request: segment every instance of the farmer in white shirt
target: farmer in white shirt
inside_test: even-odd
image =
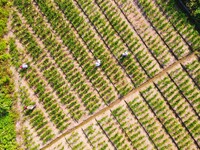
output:
[[[24,110],[32,110],[37,106],[35,105],[31,105],[27,106],[24,106]]]
[[[122,53],[121,57],[123,58],[124,57],[128,56],[129,52],[128,51],[124,51],[126,52]]]
[[[24,63],[19,67],[22,69],[27,69],[28,67],[29,66],[25,63]]]
[[[98,67],[101,65],[101,61],[99,59],[95,62],[95,66]]]

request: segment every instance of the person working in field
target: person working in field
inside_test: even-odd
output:
[[[24,106],[24,110],[32,110],[37,106],[35,105],[31,105],[27,106]]]
[[[95,66],[98,67],[101,65],[101,61],[99,59],[95,62]]]
[[[122,53],[121,57],[123,58],[128,56],[129,52],[128,51],[124,51],[126,52]]]
[[[25,63],[24,63],[19,67],[22,69],[27,69],[28,67],[29,66]]]
[[[123,61],[129,54],[128,50],[127,52],[126,50],[125,52],[121,54],[120,61]]]

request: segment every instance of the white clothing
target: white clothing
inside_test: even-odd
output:
[[[122,56],[128,56],[129,52],[128,54],[128,51],[124,51],[126,52],[122,53]]]
[[[99,67],[101,65],[101,61],[98,59],[95,64],[96,67]]]
[[[27,109],[32,110],[35,108],[35,105],[31,105],[27,107]]]
[[[22,68],[25,69],[29,68],[28,67],[28,65],[24,63],[23,65],[22,63]]]

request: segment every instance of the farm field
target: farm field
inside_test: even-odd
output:
[[[186,16],[175,7],[173,0],[54,0],[13,0],[13,4],[8,21],[8,32],[5,37],[8,41],[8,50],[11,57],[12,65],[11,70],[13,74],[16,96],[16,109],[19,114],[16,124],[17,143],[20,149],[36,150],[40,149],[53,150],[64,150],[117,149],[121,150],[142,149],[173,150],[177,149],[192,150],[200,149],[200,34],[196,31],[194,26],[188,22]],[[24,106],[37,105],[33,110],[24,110]],[[25,62],[29,67],[24,70],[19,67]],[[99,59],[102,63],[97,68],[95,64]],[[127,56],[122,56],[123,52],[128,52]]]

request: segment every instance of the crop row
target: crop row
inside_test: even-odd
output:
[[[177,33],[173,26],[167,19],[165,15],[163,15],[163,14],[155,4],[153,1],[149,1],[139,0],[139,2],[137,3],[138,7],[142,9],[146,16],[159,33],[169,47],[174,53],[178,59],[186,55],[191,51],[190,47],[184,40],[181,35]]]
[[[124,15],[125,14],[122,14],[115,4],[111,1],[105,0],[107,1],[102,1],[98,0],[100,1],[95,1],[96,5],[98,6],[101,11],[105,16],[107,20],[118,34],[121,38],[123,42],[126,46],[132,53],[135,57],[135,58],[141,65],[146,74],[150,77],[154,76],[156,73],[160,71],[160,68],[163,68],[163,64],[160,63],[160,61],[158,61],[157,57],[155,57],[151,50],[148,48],[146,44],[140,36],[136,31],[134,27]],[[143,47],[140,46],[143,45]],[[140,49],[140,51],[137,50]]]
[[[38,65],[37,66],[43,74],[43,75],[51,86],[56,92],[62,103],[66,105],[69,109],[70,113],[74,118],[78,120],[83,115],[83,111],[81,112],[82,111],[78,109],[80,106],[80,102],[78,102],[75,100],[75,96],[69,91],[69,87],[66,84],[65,79],[62,78],[60,72],[59,74],[58,70],[52,63],[48,57],[44,59],[43,57],[40,60],[39,57],[37,61]],[[71,85],[73,85],[73,89],[77,91],[78,91],[86,108],[87,109],[92,113],[98,108],[100,104],[98,102],[99,100],[90,92],[89,94],[89,87],[86,86],[83,82],[79,82],[78,74],[74,74],[77,76],[73,77],[75,76],[69,76],[69,74],[66,74],[66,79],[71,82]],[[44,51],[42,56],[48,56],[47,55]],[[19,35],[18,35],[19,37],[21,36]],[[28,50],[30,49],[28,48],[27,48]],[[76,79],[75,77],[76,77],[78,78]],[[93,99],[93,101],[90,100]],[[69,73],[71,72],[66,72]]]
[[[23,132],[24,136],[23,140],[25,141],[23,143],[25,147],[29,148],[31,150],[35,150],[39,149],[39,144],[37,143],[36,142],[34,139],[33,135],[29,132],[31,131],[25,127],[24,126]]]
[[[84,137],[84,133],[83,135],[82,131],[78,132],[75,132],[70,135],[71,136],[65,137],[65,139],[67,144],[70,148],[74,150],[85,149],[90,149],[91,147],[87,141]]]
[[[23,115],[25,117],[24,120],[29,122],[29,125],[30,123],[32,129],[34,129],[37,134],[37,135],[43,143],[45,143],[52,139],[55,136],[51,129],[51,128],[47,123],[47,121],[42,111],[38,108],[35,109],[34,112],[32,112],[28,110],[24,110],[24,107],[27,106],[31,105],[35,105],[35,101],[31,98],[26,88],[21,85],[23,81],[19,77],[19,88],[20,102]],[[10,53],[13,59],[12,58],[12,62],[16,68],[17,70],[21,62],[21,60],[23,57],[17,48],[14,40],[12,38],[10,41]],[[27,129],[24,129],[25,145],[29,147],[32,147],[31,143],[33,142],[31,139],[31,137],[27,137],[28,132],[31,132]],[[37,145],[32,149],[37,149],[38,146]]]
[[[69,82],[72,82],[72,85],[75,84],[75,87],[80,87],[80,84],[83,84],[82,89],[79,91],[84,91],[84,89],[89,89],[88,85],[82,82],[84,82],[85,81],[83,77],[83,76],[79,70],[79,68],[77,69],[72,58],[69,57],[65,49],[61,49],[61,45],[56,41],[54,36],[51,31],[51,29],[47,28],[46,25],[42,19],[42,16],[36,12],[36,11],[33,7],[29,1],[25,2],[30,5],[29,6],[30,8],[24,7],[27,5],[22,5],[18,6],[22,13],[26,18],[29,24],[30,25],[31,25],[33,30],[38,37],[42,40],[45,47],[49,52],[52,57],[55,61],[61,70],[62,70]],[[84,59],[77,60],[80,58],[75,58],[77,62],[78,61],[84,72],[86,76],[97,90],[102,98],[108,103],[112,102],[116,98],[114,94],[115,93],[113,88],[110,88],[113,86],[109,86],[109,82],[106,80],[97,72],[98,70],[94,68],[92,64],[82,64],[85,62],[79,62],[83,60]],[[30,15],[31,15],[34,20],[37,20],[35,21],[29,21]],[[41,33],[46,33],[42,36]]]
[[[84,83],[83,79],[81,80],[82,75],[78,72],[75,72],[78,70],[73,70],[73,62],[67,59],[62,60],[61,56],[64,58],[65,55],[60,51],[56,49],[53,50],[51,49],[52,45],[48,44],[49,47],[47,47],[53,57],[58,65],[60,65],[61,69],[65,75],[66,76],[64,80],[56,67],[51,67],[55,65],[51,60],[47,58],[40,60],[40,64],[38,66],[41,70],[51,86],[56,92],[62,103],[66,105],[69,110],[71,115],[77,120],[79,120],[83,114],[83,110],[79,110],[79,108],[81,104],[77,101],[75,96],[74,95],[69,89],[72,88],[71,90],[76,90],[79,95],[82,99],[82,101],[88,110],[92,113],[100,106],[98,102],[99,100],[90,92],[90,87],[88,87],[88,85]],[[46,35],[47,38],[45,39],[45,36],[43,36],[45,40],[45,45],[46,47],[47,45],[49,34],[48,36]],[[68,81],[72,87],[68,87],[66,84],[65,79]],[[49,43],[54,42],[53,40],[49,39]],[[95,102],[95,105],[91,104],[92,103],[91,99],[93,99],[93,102]],[[43,55],[47,56],[48,52]],[[39,32],[37,32],[37,35],[39,35]],[[60,57],[59,54],[61,55]]]
[[[155,87],[151,86],[150,86],[147,88],[141,93],[144,99],[145,99],[149,106],[154,112],[157,116],[159,121],[164,125],[164,128],[169,135],[176,147],[181,149],[184,148],[195,147],[196,141],[191,134],[191,133],[183,122],[181,118],[170,104],[163,96],[162,98],[162,93],[159,93]]]
[[[37,132],[37,136],[45,143],[50,140],[55,136],[52,132],[51,128],[50,127],[47,123],[43,114],[37,107],[33,112],[31,112],[28,110],[23,111],[26,121],[29,120],[30,123],[32,128]],[[29,97],[27,91],[24,87],[21,87],[20,91],[21,105],[22,107],[24,106],[35,105],[35,104]]]
[[[185,126],[192,136],[193,137],[198,140],[199,125],[198,119],[199,117],[197,113],[193,108],[193,106],[189,101],[177,88],[175,83],[173,83],[169,77],[165,77],[163,80],[159,81],[159,87],[160,91],[163,95],[163,98],[166,99],[171,108],[175,113],[178,119],[179,118],[185,125]]]
[[[142,13],[136,5],[135,6],[132,0],[125,0],[127,1],[119,0],[114,0],[118,8],[121,12],[127,19],[131,25],[133,29],[137,32],[144,44],[146,44],[146,48],[147,46],[152,54],[157,58],[160,63],[160,65],[164,67],[169,65],[174,62],[176,57],[174,54],[168,46],[164,41],[164,40],[159,34],[148,20],[144,17]]]
[[[83,134],[85,140],[79,137],[79,143],[76,148],[78,149],[87,142],[87,147],[93,148],[122,149],[129,149],[133,148],[140,149],[146,149],[147,147],[153,149],[199,149],[199,132],[200,126],[199,115],[194,104],[189,96],[194,94],[191,92],[186,94],[186,91],[181,86],[179,81],[176,76],[175,72],[178,73],[180,78],[189,78],[189,82],[192,86],[192,89],[198,90],[196,85],[189,77],[185,71],[179,66],[168,73],[162,78],[158,80],[134,94],[133,100],[124,101],[110,110],[99,116],[94,120],[83,126],[79,133],[76,133],[76,137]],[[69,135],[76,139],[74,133]],[[198,102],[199,93],[196,100]]]
[[[187,72],[191,79],[192,78],[193,78],[193,82],[195,83],[199,90],[200,88],[200,62],[196,59],[192,61],[183,65],[182,64],[183,69]]]
[[[153,70],[152,64],[153,62],[149,57],[149,56],[142,52],[138,53],[138,57],[135,57],[135,55],[130,55],[129,57],[125,58],[121,58],[121,54],[126,51],[132,54],[132,49],[130,52],[130,49],[122,42],[124,42],[122,38],[118,33],[107,21],[106,17],[104,16],[103,15],[101,11],[98,11],[98,6],[96,9],[95,3],[94,5],[92,1],[85,4],[85,2],[77,1],[76,0],[76,5],[71,1],[67,1],[63,3],[56,3],[60,4],[60,7],[65,5],[69,7],[61,7],[64,9],[61,9],[67,13],[64,14],[68,17],[72,16],[73,15],[69,13],[69,10],[71,10],[70,12],[74,14],[74,11],[77,12],[77,18],[73,16],[74,18],[71,17],[70,19],[83,20],[87,20],[91,23],[86,25],[85,24],[85,28],[90,28],[92,32],[94,30],[107,48],[113,56],[125,70],[135,86],[139,85],[145,81],[147,77],[145,74],[145,72],[148,76],[150,73],[152,77],[158,70],[157,71]],[[132,46],[137,46],[135,47],[139,48],[137,42],[132,42]],[[98,19],[97,21],[97,17],[98,15]],[[146,58],[146,60],[144,59],[142,58]],[[78,8],[76,8],[77,5]],[[131,34],[130,31],[129,34]],[[141,56],[144,55],[143,57]]]
[[[102,130],[100,128],[95,122],[93,123],[92,123],[86,127],[84,128],[82,128],[82,130],[90,142],[93,148],[106,149],[112,149],[112,145],[111,144],[104,133],[100,131]]]
[[[127,68],[129,64],[131,65],[133,61],[130,56],[129,63],[126,62],[125,64],[127,65],[123,66],[118,59],[119,58],[120,58],[123,52],[121,47],[121,52],[118,52],[118,57],[112,53],[111,54],[112,50],[118,48],[117,44],[116,46],[117,40],[115,44],[113,41],[115,37],[111,34],[110,33],[107,33],[107,35],[109,34],[109,38],[107,37],[107,40],[103,39],[102,34],[101,34],[97,31],[95,26],[92,26],[88,23],[86,23],[86,19],[82,16],[80,14],[82,13],[77,9],[75,8],[72,1],[67,1],[63,3],[56,3],[63,8],[63,4],[66,6],[64,10],[62,8],[63,14],[64,12],[67,18],[72,24],[76,29],[78,33],[82,36],[83,40],[85,39],[86,46],[87,44],[90,49],[91,49],[94,56],[99,58],[102,59],[104,58],[105,61],[111,61],[112,59],[116,61],[116,62],[123,70],[129,78],[131,78],[129,73],[131,70],[131,68],[130,68],[126,71]],[[82,24],[84,24],[84,26],[79,24],[74,21],[77,20],[82,20]],[[106,41],[108,41],[112,42],[112,45],[108,45],[108,44]],[[98,47],[101,47],[101,50],[98,50]],[[95,30],[98,34],[98,35],[95,34]],[[87,29],[90,32],[86,32]],[[111,37],[112,35],[112,39],[111,41]],[[104,35],[106,36],[105,32]],[[106,57],[107,59],[107,60],[105,59]],[[114,63],[114,61],[111,62]],[[97,37],[100,36],[99,38]]]
[[[170,0],[165,1],[161,0],[155,0],[155,3],[157,3],[157,6],[161,8],[160,9],[167,17],[174,26],[182,35],[192,48],[194,50],[199,49],[200,45],[199,44],[200,37],[198,32],[195,28],[194,25],[190,24],[187,18],[187,17],[180,9],[178,12],[175,6],[174,8],[175,2],[176,1]]]
[[[119,106],[111,111],[114,117],[120,125],[123,130],[126,134],[126,135],[134,148],[137,149],[148,149],[146,148],[154,149],[154,147],[152,143],[151,139],[150,139],[148,134],[146,134],[146,131],[141,128],[141,123],[140,125],[137,121],[137,119],[135,116],[131,117],[130,117],[133,112],[125,107],[125,105],[123,106]],[[126,104],[128,105],[127,102]],[[134,113],[133,115],[135,115]]]
[[[55,124],[57,128],[61,131],[65,129],[69,126],[69,118],[67,118],[63,111],[60,107],[56,101],[54,95],[53,97],[52,92],[47,89],[44,81],[39,75],[35,68],[29,67],[29,70],[21,71],[20,72],[21,76],[26,80],[30,88],[32,88],[35,94],[37,95],[39,100],[42,104],[46,110],[49,116],[51,121]],[[10,53],[12,57],[13,55],[13,59],[18,59],[14,61],[18,61],[21,65],[22,64],[24,60],[21,56],[20,58],[20,52],[16,48],[14,49],[10,49]],[[24,36],[29,35],[23,29],[23,32],[25,32]],[[21,39],[22,42],[25,46],[24,42],[26,42],[25,40]],[[28,49],[28,47],[30,45],[26,45]],[[31,40],[29,37],[29,41]],[[18,37],[20,37],[19,34]],[[37,53],[37,51],[34,52]],[[28,62],[27,62],[28,64],[30,63]],[[32,50],[34,50],[33,48]],[[18,69],[17,67],[16,69]]]
[[[15,0],[13,4],[17,7],[13,11],[11,19],[11,26],[17,42],[21,43],[24,50],[17,49],[14,41],[10,43],[10,52],[13,63],[25,82],[34,93],[38,100],[40,107],[31,112],[25,113],[27,120],[34,129],[38,137],[44,144],[54,138],[54,132],[49,124],[53,125],[60,132],[70,128],[79,121],[98,111],[118,98],[124,96],[132,90],[147,81],[175,61],[187,55],[197,47],[199,36],[193,36],[193,27],[185,22],[186,26],[181,26],[179,22],[172,18],[166,13],[168,6],[161,4],[161,0],[146,1],[142,0],[137,1],[125,0],[65,0],[61,1],[57,0]],[[123,105],[110,109],[76,132],[65,136],[66,146],[58,145],[57,147],[62,149],[67,147],[73,149],[134,149],[200,149],[200,108],[199,96],[200,80],[200,62],[196,59],[178,65],[159,79],[135,94],[133,100],[122,101]],[[23,106],[35,104],[28,98],[26,90],[22,89],[21,97]],[[29,66],[27,70],[20,70],[19,66],[25,62]],[[96,68],[94,64],[97,59],[101,59],[101,66]],[[144,33],[140,31],[136,21],[141,22]],[[127,57],[121,57],[124,51],[130,52]],[[27,138],[26,142],[29,146],[32,141]]]
[[[94,51],[89,48],[88,49],[88,45],[83,37],[80,37],[80,31],[77,30],[72,23],[67,21],[63,19],[61,12],[55,8],[54,9],[55,6],[50,2],[48,2],[44,3],[44,2],[39,0],[37,1],[36,1],[40,9],[46,17],[49,22],[55,30],[63,31],[67,31],[65,33],[64,38],[62,38],[63,41],[66,45],[71,50],[73,54],[75,53],[78,60],[82,61],[84,61],[79,63],[86,65],[91,68],[96,72],[98,71],[94,67],[94,61],[89,61],[91,56],[88,54],[92,54],[95,59],[101,59],[102,63],[101,68],[97,69],[100,70],[103,70],[105,74],[121,95],[122,96],[129,92],[131,89],[131,83],[128,82],[127,78],[119,66],[115,65],[115,63],[111,60],[113,59],[107,60],[110,56],[108,55],[106,56],[102,50],[100,46],[96,47],[96,51],[94,54]],[[91,37],[87,39],[92,41]],[[80,59],[80,57],[84,57],[85,58]],[[92,70],[89,72],[92,73]],[[87,30],[83,32],[87,32]],[[78,35],[75,33],[79,33]],[[113,64],[110,63],[113,62]],[[88,34],[90,33],[89,31]]]
[[[193,107],[193,108],[196,112],[196,114],[198,114],[200,113],[200,109],[199,108],[200,104],[199,97],[200,99],[199,90],[198,88],[193,81],[188,75],[182,68],[178,68],[172,72],[170,72],[170,76],[169,76],[173,81],[174,82],[181,93],[191,104]]]

